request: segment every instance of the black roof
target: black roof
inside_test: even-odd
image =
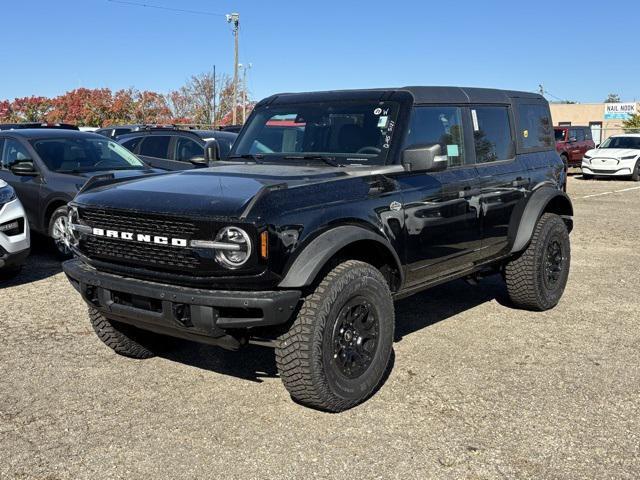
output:
[[[96,138],[104,140],[104,136],[91,132],[85,132],[76,130],[40,128],[31,128],[29,129],[21,129],[0,131],[0,135],[10,135],[25,138],[25,139],[46,138]]]
[[[407,93],[411,95],[415,104],[440,103],[510,103],[512,98],[524,98],[546,101],[541,95],[528,92],[480,88],[434,86],[408,86],[397,88],[365,89],[357,90],[342,90],[319,92],[293,93],[284,93],[276,94],[263,100],[258,104],[283,104],[314,101],[335,101],[351,99],[374,100],[391,99],[395,93]]]

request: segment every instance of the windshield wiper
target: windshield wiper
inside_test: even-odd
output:
[[[228,160],[233,159],[245,159],[252,160],[257,163],[262,163],[261,161],[264,157],[264,155],[260,154],[252,154],[249,153],[245,154],[237,154],[227,157]]]
[[[322,161],[327,164],[334,167],[341,167],[345,166],[336,162],[336,157],[332,156],[313,154],[308,155],[301,155],[297,156],[293,155],[288,156],[284,156],[283,159],[290,160],[288,159],[295,160],[318,160]]]

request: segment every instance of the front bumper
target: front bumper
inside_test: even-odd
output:
[[[589,163],[583,161],[581,167],[582,172],[588,174],[596,176],[628,176],[632,175],[637,160],[624,160],[608,159],[592,158]]]
[[[20,233],[8,235],[0,230],[0,248],[4,250],[4,253],[21,259],[20,255],[27,256],[30,246],[30,235],[29,226],[25,212],[18,199],[12,201],[0,206],[0,225],[4,225],[11,222],[18,221],[22,221],[22,230]],[[1,252],[0,256],[4,256]]]
[[[293,290],[279,291],[216,291],[182,287],[129,278],[98,271],[77,258],[63,263],[63,269],[73,286],[90,306],[100,311],[105,317],[144,329],[167,335],[235,348],[228,333],[249,328],[284,324],[293,316],[302,292]]]

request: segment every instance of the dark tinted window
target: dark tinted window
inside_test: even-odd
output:
[[[584,131],[585,140],[592,140],[592,135],[591,130],[590,128],[586,128],[582,131]]]
[[[581,142],[585,140],[585,136],[584,129],[577,129],[576,132],[576,137],[577,141]]]
[[[227,158],[231,149],[234,140],[227,138],[229,137],[225,137],[223,138],[217,138],[216,140],[218,144],[219,148],[219,150],[220,158],[223,159]]]
[[[472,117],[474,128],[474,137],[477,164],[510,159],[514,155],[509,116],[507,107],[478,107],[472,109]]]
[[[566,139],[566,132],[568,132],[564,129],[557,128],[553,131],[555,131],[555,140],[558,141],[565,141]]]
[[[416,107],[413,111],[405,146],[439,144],[441,148],[441,154],[447,156],[449,166],[455,166],[464,165],[465,158],[461,109],[457,107],[439,106],[428,107]]]
[[[170,136],[149,136],[144,139],[140,151],[140,155],[161,158],[168,158],[168,148],[170,140]]]
[[[29,154],[27,150],[21,143],[16,140],[8,138],[10,139],[6,139],[2,153],[2,167],[7,170],[12,164],[31,159],[31,155]]]
[[[524,149],[535,149],[550,148],[554,146],[554,134],[548,106],[543,104],[520,104],[518,108],[518,124],[520,140]]]
[[[121,135],[132,132],[130,128],[118,128],[114,130],[113,136],[116,137],[120,135]]]
[[[129,139],[123,142],[122,143],[123,146],[129,150],[133,152],[137,147],[143,138],[144,137],[134,137],[136,138]]]
[[[196,142],[191,139],[187,138],[179,137],[176,143],[175,155],[175,159],[181,161],[188,161],[195,157],[204,157],[204,148]]]

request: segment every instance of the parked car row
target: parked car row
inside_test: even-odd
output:
[[[581,167],[583,179],[590,179],[594,177],[629,177],[634,181],[640,181],[640,134],[625,134],[612,136],[599,145],[595,145],[592,136],[590,127],[584,126],[577,126],[565,127],[554,127],[556,144],[556,149],[566,167]]]

